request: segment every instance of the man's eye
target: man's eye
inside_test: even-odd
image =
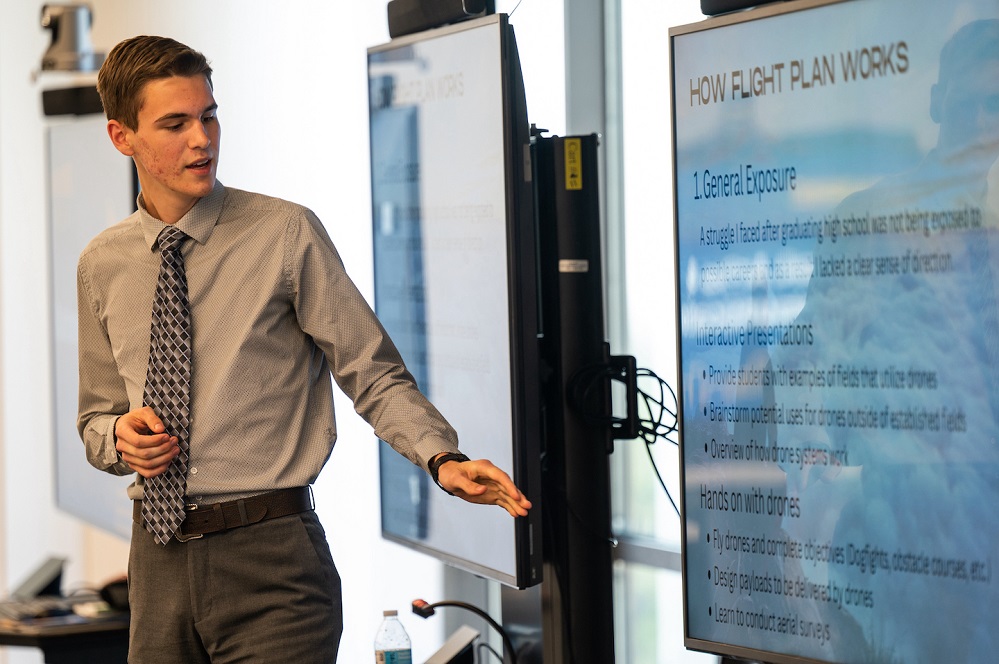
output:
[[[208,123],[216,121],[216,116],[214,115],[208,115],[203,118],[203,122]]]

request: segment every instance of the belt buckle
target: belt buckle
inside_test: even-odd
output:
[[[189,535],[183,535],[179,528],[174,537],[178,542],[185,543],[194,540],[203,538],[204,535],[201,533]],[[187,503],[184,508],[186,513],[198,510],[198,505],[194,503]]]

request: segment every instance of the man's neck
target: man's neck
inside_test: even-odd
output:
[[[166,224],[174,224],[182,218],[196,205],[200,198],[193,198],[188,201],[181,202],[179,201],[172,205],[164,204],[158,204],[140,193],[140,202],[144,207],[147,213]]]

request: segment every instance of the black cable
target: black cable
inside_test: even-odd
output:
[[[667,441],[677,447],[679,443],[668,436],[678,430],[677,401],[676,394],[668,384],[651,370],[642,368],[637,371],[638,378],[650,378],[656,381],[659,389],[657,397],[641,389],[638,390],[640,398],[639,403],[643,405],[648,417],[640,420],[640,436],[643,440],[648,458],[658,481],[678,517],[680,517],[680,511],[663,478],[652,452],[652,445],[659,440]],[[667,404],[667,393],[673,404]]]
[[[678,447],[678,442],[669,436],[678,431],[678,406],[676,394],[666,381],[647,368],[638,368],[636,374],[635,381],[639,407],[638,436],[645,444],[648,457],[658,481],[675,512],[680,516],[680,511],[663,478],[651,450],[651,445],[661,440]],[[621,374],[608,365],[593,365],[580,371],[571,382],[569,393],[570,402],[588,425],[616,426],[626,419],[603,413],[607,380],[621,380]],[[654,388],[644,389],[639,385],[653,381]],[[577,515],[572,514],[578,521],[583,522]]]
[[[673,507],[678,517],[681,516],[678,507],[662,477],[652,453],[651,448],[651,443],[646,443],[645,448],[649,459],[656,476],[670,503]]]
[[[489,614],[475,606],[465,602],[445,600],[431,604],[421,599],[412,601],[412,612],[424,618],[433,616],[437,607],[457,607],[473,612],[491,625],[500,635],[504,644],[504,653],[509,655],[511,664],[517,664],[517,656],[510,638],[502,627]],[[504,656],[503,662],[507,661]]]
[[[678,432],[678,402],[676,394],[669,384],[649,369],[642,368],[635,371],[634,382],[639,410],[638,417],[637,437],[644,442],[649,460],[660,485],[678,517],[681,513],[665,482],[652,453],[651,446],[660,439],[678,447],[678,442],[670,438],[671,434]],[[618,368],[605,364],[595,364],[583,368],[570,379],[566,392],[566,399],[569,405],[584,422],[592,426],[617,427],[623,424],[627,426],[627,418],[617,417],[607,412],[608,406],[607,398],[610,381],[616,380],[628,384],[628,378]],[[583,518],[573,510],[564,493],[564,487],[560,487],[551,494],[562,501],[572,519],[582,526],[591,536],[610,542],[613,547],[618,543],[612,535],[604,535],[594,532]],[[570,660],[574,662],[571,634],[567,634],[570,645]],[[560,590],[567,594],[569,589],[563,583],[563,579],[559,578]],[[643,389],[639,385],[651,382],[654,387]],[[563,595],[564,606],[569,606],[568,597]],[[567,618],[566,625],[568,630],[570,624]],[[560,576],[557,568],[555,576]]]
[[[645,408],[646,418],[640,418],[640,436],[649,445],[660,439],[677,444],[668,438],[669,434],[676,432],[678,427],[676,394],[668,384],[651,370],[642,368],[637,371],[636,384],[643,378],[649,378],[655,381],[659,392],[658,397],[653,396],[643,389],[638,388],[639,402]],[[672,402],[672,407],[666,403],[667,392]],[[666,416],[672,418],[667,421]]]
[[[492,654],[494,657],[502,662],[503,658],[501,656],[492,646],[487,643],[480,643],[477,647],[478,650],[485,650]]]
[[[677,430],[677,399],[675,393],[667,383],[651,370],[643,368],[636,371],[636,388],[640,406],[644,406],[644,413],[639,414],[639,437],[649,443],[661,438],[670,441],[667,436]],[[570,404],[578,414],[587,424],[594,425],[614,426],[626,422],[626,418],[617,417],[604,412],[607,380],[621,380],[620,373],[608,365],[593,365],[580,370],[570,382],[567,396]],[[640,388],[637,384],[644,378],[654,380],[659,392],[658,397]],[[672,401],[672,405],[667,405],[667,396]]]

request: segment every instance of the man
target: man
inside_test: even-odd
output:
[[[112,144],[135,163],[141,190],[136,213],[95,237],[81,255],[78,271],[80,355],[80,405],[78,425],[91,465],[114,474],[137,473],[128,493],[136,505],[128,573],[132,614],[129,662],[334,662],[342,626],[339,579],[308,490],[330,455],[336,437],[330,373],[379,436],[412,461],[428,469],[443,489],[470,502],[499,505],[516,518],[532,507],[505,473],[486,460],[470,461],[458,452],[456,433],[417,389],[388,336],[345,273],[336,250],[314,213],[298,205],[222,186],[216,179],[220,131],[209,66],[203,55],[171,39],[143,36],[123,41],[111,51],[97,78]]]

